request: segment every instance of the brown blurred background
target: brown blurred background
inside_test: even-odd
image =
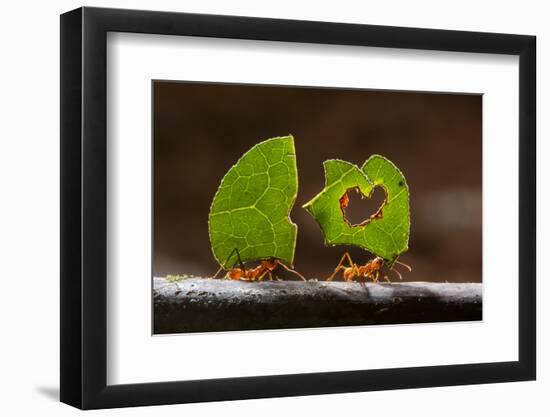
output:
[[[360,165],[373,153],[382,154],[394,162],[403,172],[410,188],[411,230],[409,250],[399,258],[413,267],[413,273],[403,274],[406,281],[480,282],[482,261],[482,100],[480,95],[466,95],[362,90],[216,84],[154,81],[154,276],[170,274],[212,275],[218,267],[210,248],[207,223],[210,204],[223,176],[242,154],[264,139],[291,134],[295,136],[299,182],[298,196],[290,217],[299,227],[294,267],[309,278],[329,276],[345,250],[349,250],[355,262],[364,264],[372,255],[362,250],[345,246],[325,247],[319,225],[301,207],[324,187],[323,160],[337,157]],[[375,211],[382,201],[383,193],[379,192],[369,201],[352,198],[348,211],[350,220],[359,222]]]

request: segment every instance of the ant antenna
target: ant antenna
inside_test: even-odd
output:
[[[234,249],[231,254],[234,252],[236,252],[238,261],[240,267],[244,272],[245,268],[245,267],[240,257],[240,254],[237,248],[234,248]]]
[[[409,272],[412,272],[412,267],[407,264],[404,263],[396,260],[395,263],[399,264],[403,266],[407,269],[408,269]]]
[[[404,263],[397,260],[396,261],[395,259],[394,264],[398,264],[403,266],[404,267],[410,272],[412,272],[412,267],[407,264]],[[399,278],[401,280],[403,279],[402,275],[396,267],[395,269],[395,266],[390,269],[390,270],[394,272]]]
[[[401,273],[396,269],[392,269],[394,268],[390,269],[391,271],[395,272],[398,276],[401,281],[403,278]]]
[[[283,263],[279,261],[278,263],[285,269],[290,272],[293,273],[299,277],[304,281],[306,281],[305,277],[304,277],[299,273],[291,268],[287,266]]]

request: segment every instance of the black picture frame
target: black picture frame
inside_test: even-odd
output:
[[[536,38],[532,36],[395,27],[196,14],[93,8],[83,7],[61,15],[61,355],[61,401],[81,409],[89,409],[322,394],[532,380],[536,378],[536,273],[535,269],[536,227]],[[515,55],[519,56],[519,327],[519,361],[506,362],[264,376],[107,386],[107,311],[106,246],[107,242],[106,105],[106,41],[108,32],[121,32],[329,44]]]

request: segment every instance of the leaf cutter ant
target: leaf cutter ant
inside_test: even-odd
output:
[[[374,282],[378,282],[382,266],[384,265],[384,260],[380,257],[376,257],[370,260],[364,265],[358,265],[352,261],[351,257],[348,252],[345,252],[331,276],[327,278],[327,282],[333,280],[339,271],[343,269],[343,277],[346,282],[352,281],[355,278],[371,279]],[[403,266],[411,272],[412,272],[412,268],[408,265],[399,261],[395,261],[395,263]],[[389,270],[396,273],[401,280],[403,275],[396,269],[392,268]],[[343,264],[346,259],[350,263],[348,267],[344,266]],[[382,276],[387,282],[391,283],[387,275]]]
[[[236,253],[238,262],[238,267],[234,267],[227,271],[225,277],[232,280],[244,280],[248,281],[263,280],[266,275],[269,277],[269,280],[273,280],[272,272],[279,264],[288,271],[298,276],[301,280],[306,281],[305,277],[293,269],[287,266],[277,258],[273,258],[260,261],[260,265],[253,268],[246,268],[241,260],[239,252],[237,248],[235,248],[228,257],[225,263]],[[222,265],[213,277],[216,278],[218,274],[224,269]]]

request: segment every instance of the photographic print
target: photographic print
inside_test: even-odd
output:
[[[465,321],[482,320],[482,96],[472,94],[189,82],[172,80],[153,80],[153,126],[153,334],[161,334]]]
[[[527,35],[218,15],[82,7],[63,14],[60,27],[61,115],[60,401],[82,409],[220,401],[535,380],[536,372],[536,37]],[[193,360],[173,360],[173,351]]]

